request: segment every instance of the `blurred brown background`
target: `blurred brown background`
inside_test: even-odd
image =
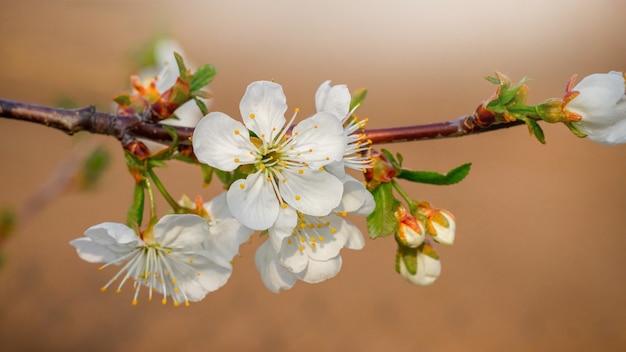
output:
[[[92,225],[106,221],[124,222],[133,182],[127,174],[117,141],[98,135],[114,154],[113,165],[96,193],[67,193],[24,226],[5,245],[6,264],[0,271],[0,351],[230,351],[330,351],[334,350],[401,351],[616,351],[626,350],[626,185],[626,146],[606,147],[573,137],[563,126],[545,126],[548,145],[539,145],[522,127],[458,139],[383,146],[404,154],[407,166],[444,171],[468,161],[475,163],[467,181],[453,187],[407,186],[412,195],[452,211],[459,221],[456,245],[438,248],[443,260],[443,276],[431,287],[413,287],[394,273],[394,239],[368,240],[364,251],[343,251],[344,265],[338,277],[317,285],[299,283],[291,290],[275,295],[264,288],[252,261],[259,239],[243,246],[229,284],[189,308],[166,306],[142,298],[133,308],[130,288],[118,295],[98,289],[115,273],[81,261],[67,243]],[[561,96],[569,76],[626,69],[625,4],[619,0],[577,1],[386,1],[231,1],[3,1],[0,13],[0,94],[2,98],[52,105],[67,96],[81,105],[94,104],[109,110],[111,96],[127,88],[131,53],[157,30],[169,30],[196,64],[214,63],[220,71],[211,87],[216,96],[212,109],[238,116],[238,103],[248,82],[271,78],[284,86],[289,106],[312,114],[315,88],[326,79],[370,90],[360,115],[370,117],[370,128],[442,121],[469,113],[495,88],[482,78],[498,69],[515,79],[532,76],[530,102]],[[76,141],[60,132],[29,123],[0,119],[0,205],[20,205],[50,173]],[[160,173],[174,194],[215,195],[218,188],[201,189],[198,169],[176,163]]]

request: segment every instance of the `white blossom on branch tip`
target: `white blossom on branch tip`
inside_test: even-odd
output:
[[[568,85],[566,97],[573,96],[565,105],[565,111],[578,117],[579,121],[572,123],[577,129],[587,135],[589,139],[595,142],[608,145],[626,143],[626,91],[624,73],[614,71],[606,74],[594,74],[584,77],[573,89]]]
[[[204,117],[195,129],[193,137],[193,149],[199,161],[224,171],[231,171],[242,165],[251,165],[255,170],[245,178],[233,182],[227,193],[228,206],[234,217],[246,226],[256,230],[266,230],[277,221],[280,210],[290,206],[303,213],[318,216],[326,215],[340,203],[342,191],[342,182],[323,168],[328,164],[342,159],[346,146],[346,139],[340,123],[332,113],[320,112],[300,122],[288,133],[298,112],[287,122],[284,115],[287,108],[286,99],[281,86],[273,82],[259,81],[249,85],[240,103],[240,110],[243,120],[243,124],[220,112],[213,112]]]
[[[232,266],[218,264],[219,260],[202,247],[209,233],[209,226],[205,219],[195,215],[187,214],[183,215],[166,215],[157,222],[154,227],[143,232],[140,236],[132,229],[123,224],[106,222],[87,229],[84,237],[69,241],[76,249],[78,254],[83,260],[94,263],[106,263],[98,268],[101,270],[112,265],[124,265],[102,288],[102,292],[118,281],[116,292],[120,292],[127,281],[132,281],[134,292],[133,305],[137,304],[140,290],[143,285],[147,287],[148,300],[152,300],[154,290],[162,295],[162,304],[167,303],[167,297],[171,297],[176,306],[182,303],[187,304],[203,299],[208,293],[216,290],[226,283],[232,273]]]

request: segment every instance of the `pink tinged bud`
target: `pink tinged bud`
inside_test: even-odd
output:
[[[566,96],[572,97],[566,104],[564,110],[568,113],[580,116],[580,121],[572,123],[576,128],[594,142],[609,145],[626,143],[626,86],[623,72],[611,72],[604,74],[593,74],[586,77],[572,89],[573,82],[568,85]]]
[[[422,224],[413,216],[409,214],[407,214],[403,207],[396,212],[397,217],[399,214],[398,223],[398,229],[396,235],[397,242],[406,247],[415,248],[421,245],[424,241],[426,234]]]
[[[421,286],[431,285],[440,276],[441,270],[441,264],[439,258],[429,245],[424,245],[423,251],[419,250],[409,253],[399,248],[399,252],[396,258],[396,269],[401,276],[410,283]]]

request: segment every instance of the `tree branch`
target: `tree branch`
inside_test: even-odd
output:
[[[143,138],[166,144],[173,140],[168,132],[159,124],[142,122],[141,117],[136,115],[123,115],[101,112],[97,112],[93,106],[77,109],[64,109],[0,99],[0,117],[32,122],[45,125],[59,130],[71,135],[80,131],[113,136],[125,144],[137,138]],[[475,115],[467,115],[450,121],[422,125],[366,130],[364,132],[373,144],[379,144],[458,137],[501,129],[524,124],[520,121],[498,124],[481,123]],[[178,135],[181,147],[191,145],[191,138],[194,128],[172,127]]]

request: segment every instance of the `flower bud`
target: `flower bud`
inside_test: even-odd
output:
[[[567,85],[564,112],[579,116],[581,120],[572,124],[594,142],[609,145],[626,143],[626,110],[625,79],[623,73],[614,71],[606,74],[592,74],[581,80],[572,90],[573,80]]]
[[[398,222],[398,229],[396,233],[396,241],[403,246],[411,248],[415,248],[421,245],[424,241],[427,232],[423,229],[423,225],[413,216],[407,213],[406,209],[401,205],[394,214]]]
[[[431,207],[429,203],[425,202],[420,202],[417,207],[417,212],[425,217],[425,227],[428,234],[431,235],[436,242],[446,245],[452,245],[455,238],[456,224],[454,216],[448,211],[444,209],[439,209]]]
[[[150,152],[149,150],[143,142],[135,140],[132,141],[124,145],[124,149],[126,150],[136,157],[140,160],[144,160],[148,158],[150,156]]]
[[[440,276],[441,270],[441,264],[439,258],[432,248],[426,242],[422,246],[417,249],[403,248],[399,245],[396,260],[396,271],[406,280],[413,284],[421,286],[426,286],[431,284]]]
[[[396,176],[396,171],[392,163],[381,153],[377,151],[373,150],[371,153],[371,168],[365,169],[364,175],[367,182],[369,189],[375,187],[381,183],[389,182]]]

